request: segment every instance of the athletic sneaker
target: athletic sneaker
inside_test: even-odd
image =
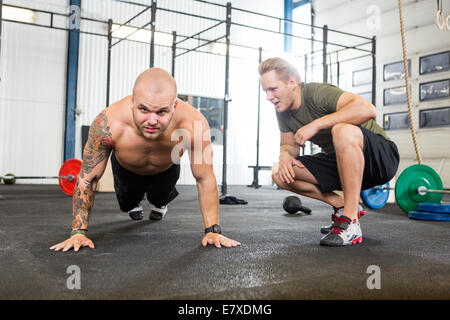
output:
[[[142,220],[143,218],[143,208],[140,204],[137,208],[136,206],[135,208],[128,212],[131,219],[134,220]]]
[[[320,245],[333,246],[344,246],[356,244],[362,242],[362,233],[359,222],[356,219],[352,221],[349,217],[345,216],[341,216],[334,219],[332,230],[328,234],[321,239]]]
[[[166,205],[161,207],[157,207],[153,205],[152,204],[152,209],[150,213],[149,219],[152,220],[160,220],[164,217],[168,210],[168,206]]]
[[[339,208],[333,207],[334,211],[334,212],[331,216],[332,223],[328,226],[324,226],[320,228],[322,229],[320,230],[322,234],[327,234],[331,231],[333,222],[334,222],[336,217],[342,216],[344,206]],[[366,214],[363,207],[360,205],[358,205],[358,219],[364,215]]]

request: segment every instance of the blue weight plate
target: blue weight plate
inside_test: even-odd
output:
[[[386,203],[389,197],[390,190],[389,189],[383,190],[376,187],[378,187],[382,188],[385,187],[389,188],[389,182],[386,184],[368,189],[361,191],[361,197],[364,203],[364,204],[373,209],[379,209],[383,207]]]
[[[428,212],[416,211],[411,211],[408,213],[408,217],[412,219],[425,220],[444,221],[450,221],[450,215],[448,214]]]
[[[428,202],[424,202],[422,203],[418,203],[416,207],[416,211],[421,211],[437,213],[450,213],[450,204],[445,204]]]

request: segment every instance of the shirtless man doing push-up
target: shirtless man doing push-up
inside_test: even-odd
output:
[[[116,193],[120,208],[123,212],[129,212],[132,218],[141,219],[138,212],[132,210],[138,207],[146,192],[148,201],[153,205],[153,219],[161,218],[167,209],[167,204],[178,195],[175,186],[180,174],[179,158],[185,149],[189,152],[192,173],[197,183],[198,197],[206,234],[202,239],[202,246],[213,244],[217,247],[235,247],[241,244],[220,234],[218,212],[218,193],[216,180],[212,165],[212,154],[208,122],[197,109],[177,99],[177,86],[172,76],[162,69],[152,68],[143,72],[136,80],[132,96],[128,96],[105,109],[96,117],[90,128],[88,140],[84,149],[82,166],[73,195],[73,220],[71,237],[63,242],[50,247],[50,249],[67,251],[73,248],[76,252],[81,247],[94,248],[94,244],[86,235],[90,216],[94,202],[96,186],[103,174],[110,155]]]

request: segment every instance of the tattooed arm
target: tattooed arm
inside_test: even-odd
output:
[[[108,118],[104,109],[95,119],[90,127],[88,139],[84,149],[82,165],[73,194],[72,208],[73,218],[71,238],[57,245],[50,247],[56,251],[62,249],[66,251],[73,247],[75,251],[78,251],[80,246],[85,246],[94,247],[92,241],[85,236],[94,201],[96,187],[99,180],[103,174],[111,151],[114,147],[114,144],[108,123]]]
[[[103,174],[111,151],[114,146],[109,128],[107,122],[107,118],[105,110],[96,117],[90,128],[88,139],[84,149],[82,166],[74,191],[72,208],[73,218],[72,230],[87,229],[90,216],[94,201],[96,187],[99,180]]]

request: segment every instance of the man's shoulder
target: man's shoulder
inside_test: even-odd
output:
[[[132,100],[132,96],[130,95],[131,96],[127,96],[122,99],[115,102],[103,110],[102,113],[105,113],[111,121],[117,122],[123,121],[126,119],[128,120],[131,114],[131,108],[133,103]]]
[[[94,120],[93,123],[97,128],[101,129],[100,131],[112,133],[111,134],[116,137],[120,136],[125,127],[126,127],[130,124],[130,120],[131,112],[130,104],[132,104],[132,99],[130,95],[124,98],[115,102],[109,106],[99,112],[99,113]]]
[[[311,91],[322,89],[326,90],[327,89],[335,89],[335,88],[339,89],[338,87],[334,85],[329,83],[318,82],[314,82],[304,83],[303,81],[302,85],[302,89],[309,91],[313,90]]]
[[[303,85],[304,91],[303,95],[307,103],[309,102],[314,105],[320,105],[324,103],[329,104],[327,103],[336,104],[337,100],[342,93],[344,93],[344,90],[332,84],[328,83],[311,82]]]
[[[189,113],[197,111],[198,113],[198,110],[192,106],[192,105],[187,102],[180,99],[177,99],[176,101],[177,107],[178,109]]]

